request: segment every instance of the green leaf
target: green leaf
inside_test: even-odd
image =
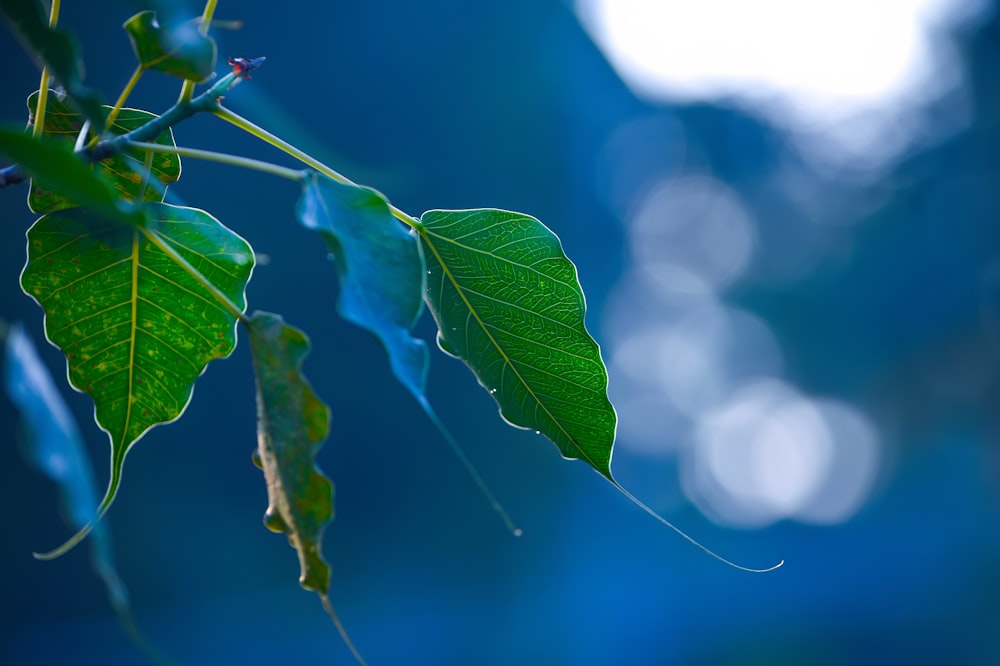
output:
[[[98,503],[92,469],[78,426],[32,342],[21,326],[16,325],[7,333],[4,383],[7,393],[21,414],[27,435],[24,448],[25,457],[33,466],[58,484],[63,510],[74,530],[82,528],[95,516]],[[91,559],[94,570],[104,582],[112,605],[118,613],[126,616],[130,613],[128,593],[117,572],[112,555],[110,537],[105,524],[94,528],[91,543]]]
[[[44,136],[34,138],[19,129],[0,128],[0,152],[19,164],[39,185],[90,208],[110,218],[135,224],[141,223],[144,217],[141,211],[121,200],[114,186],[106,176],[95,172],[73,152],[72,147],[62,141]]]
[[[38,0],[0,0],[0,10],[25,48],[38,63],[39,67],[46,66],[63,87],[66,93],[85,117],[89,119],[94,127],[99,128],[104,126],[104,116],[99,95],[83,84],[84,67],[75,40],[66,32],[48,25],[48,12],[44,3]]]
[[[121,199],[135,200],[142,176],[148,151],[132,148],[96,163],[95,170],[112,184]],[[70,146],[74,143],[84,121],[83,117],[50,90],[47,106],[44,135],[63,140]],[[150,168],[151,173],[162,185],[158,187],[151,184],[147,185],[143,193],[143,201],[163,201],[166,186],[178,180],[181,172],[180,156],[172,153],[153,153]],[[45,213],[76,206],[77,203],[57,193],[34,187],[29,194],[28,202],[32,212]],[[109,130],[116,135],[126,134],[157,118],[155,114],[138,109],[122,108]],[[172,147],[176,146],[171,128],[167,128],[151,141],[156,144]],[[29,127],[34,125],[38,96],[37,90],[28,97]]]
[[[439,327],[438,342],[443,351],[463,360],[498,403],[503,417],[511,424],[545,434],[566,458],[582,459],[613,483],[610,466],[617,416],[607,397],[607,374],[598,346],[584,326],[585,300],[574,266],[565,256],[558,238],[538,220],[522,213],[485,209],[458,211],[429,210],[421,218],[418,228],[428,269],[426,299]]]
[[[188,21],[167,26],[160,25],[155,11],[147,10],[138,13],[126,21],[123,26],[128,35],[137,58],[143,67],[194,81],[202,81],[212,75],[216,64],[217,50],[214,40],[199,32],[196,22]]]
[[[39,355],[33,342],[19,324],[9,329],[6,344],[4,382],[7,393],[21,414],[26,432],[23,450],[28,462],[58,485],[63,512],[74,529],[83,529],[96,514],[98,500],[92,467],[75,419]],[[105,522],[93,527],[90,543],[91,566],[98,577],[104,582],[110,602],[123,629],[133,642],[156,663],[169,663],[138,630],[132,617],[128,591],[115,566],[109,530]]]
[[[264,521],[269,530],[285,534],[300,558],[300,586],[318,594],[327,613],[347,646],[360,664],[365,663],[338,618],[329,599],[330,568],[322,554],[323,531],[333,518],[333,484],[315,465],[316,454],[328,435],[330,415],[328,407],[317,397],[301,371],[302,364],[309,351],[309,340],[303,332],[286,324],[280,316],[264,312],[255,312],[247,323],[255,370],[258,420],[258,447],[254,455],[254,463],[264,471],[269,502]]]
[[[338,310],[341,316],[376,335],[387,351],[394,374],[425,408],[429,408],[424,394],[429,355],[425,343],[409,334],[422,311],[425,270],[416,238],[407,232],[392,215],[388,204],[381,194],[371,188],[341,184],[323,175],[314,175],[305,181],[303,193],[297,205],[297,214],[303,226],[320,232],[334,257],[341,284]]]
[[[236,343],[235,328],[238,313],[245,308],[244,290],[253,266],[253,252],[247,243],[204,211],[151,202],[143,207],[149,218],[139,226],[117,225],[81,207],[42,217],[28,230],[28,259],[21,277],[22,288],[44,309],[46,337],[66,354],[70,385],[94,398],[97,424],[110,435],[111,444],[111,478],[99,515],[109,507],[119,486],[124,459],[133,444],[152,426],[179,418],[190,399],[194,383],[209,361],[230,355]],[[66,545],[67,550],[86,534],[86,529]]]
[[[120,198],[131,201],[135,201],[145,169],[144,165],[148,151],[132,148],[97,163],[94,170],[112,185]],[[61,140],[72,147],[84,122],[83,117],[50,90],[47,106],[44,135]],[[166,186],[178,180],[181,172],[180,156],[172,153],[153,153],[150,165],[151,176],[158,180],[160,185],[147,184],[143,193],[142,201],[163,201]],[[33,183],[28,196],[28,206],[35,213],[47,213],[80,205],[75,200]],[[110,129],[113,134],[122,135],[144,125],[159,116],[139,109],[123,108]],[[158,144],[171,147],[175,146],[172,130],[168,128],[152,141]],[[37,91],[28,96],[29,126],[34,126],[38,95]]]
[[[333,485],[315,465],[316,454],[327,436],[330,416],[328,407],[317,398],[301,371],[301,365],[309,350],[309,339],[299,330],[284,323],[280,316],[256,311],[248,322],[250,344],[253,354],[257,392],[258,430],[258,447],[255,459],[263,471],[266,479],[269,503],[264,522],[271,531],[286,533],[290,544],[298,551],[301,572],[300,583],[305,589],[323,593],[329,591],[330,569],[321,552],[323,530],[333,517]]]

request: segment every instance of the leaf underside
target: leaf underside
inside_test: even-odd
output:
[[[147,151],[130,149],[100,162],[93,167],[95,174],[109,182],[121,198],[135,200],[142,178]],[[43,134],[73,145],[84,123],[84,118],[51,90],[48,100]],[[178,180],[181,172],[180,156],[169,153],[154,153],[150,166],[150,176],[160,182],[159,186],[149,182],[144,189],[142,201],[163,201],[166,186]],[[28,206],[35,213],[47,213],[80,205],[77,201],[56,191],[48,189],[33,182],[28,195]],[[156,118],[155,114],[136,109],[123,108],[108,131],[116,135],[125,134]],[[28,97],[29,127],[35,124],[38,95],[37,90]],[[154,139],[153,143],[171,147],[175,146],[172,130],[168,128]]]
[[[490,209],[457,211],[433,210],[422,215],[418,229],[428,270],[425,297],[439,327],[438,342],[443,351],[464,361],[497,402],[503,418],[513,425],[545,434],[566,458],[581,459],[614,483],[610,467],[617,417],[607,395],[607,372],[598,346],[584,326],[585,301],[574,266],[565,255],[557,237],[538,220],[525,214]]]
[[[313,174],[305,183],[297,208],[298,217],[303,225],[320,233],[334,257],[341,285],[337,309],[342,317],[376,335],[387,352],[395,376],[427,410],[425,386],[429,355],[425,342],[411,336],[411,330],[421,313],[425,271],[417,239],[406,231],[392,215],[388,204],[382,195],[370,188],[339,183],[325,176]]]
[[[22,288],[44,309],[46,337],[66,354],[70,385],[94,399],[96,420],[111,439],[111,476],[102,511],[111,503],[120,481],[123,461],[131,446],[152,426],[179,418],[192,395],[193,383],[211,360],[228,356],[236,345],[236,316],[156,244],[170,246],[241,310],[245,305],[244,290],[252,270],[253,254],[246,242],[204,211],[155,203],[146,204],[147,221],[142,227],[112,223],[80,207],[41,217],[28,231],[28,259],[21,277]]]
[[[265,474],[269,502],[264,521],[269,530],[286,533],[290,545],[297,550],[300,562],[300,583],[304,588],[326,595],[330,582],[330,569],[321,552],[323,530],[333,517],[333,485],[315,465],[315,455],[327,436],[330,416],[328,407],[317,398],[301,371],[301,365],[309,350],[309,339],[299,330],[284,323],[280,316],[264,312],[255,312],[248,325],[256,378],[258,423],[258,447],[254,460]]]

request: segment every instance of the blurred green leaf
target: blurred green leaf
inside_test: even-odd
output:
[[[112,448],[111,480],[99,511],[102,515],[112,501],[120,483],[123,461],[131,446],[152,426],[178,418],[190,400],[194,382],[211,360],[228,356],[234,349],[236,316],[217,300],[212,290],[222,294],[241,311],[245,306],[244,290],[253,266],[253,253],[245,241],[204,211],[151,202],[143,207],[149,218],[140,227],[112,223],[85,208],[72,209],[41,217],[28,231],[28,260],[21,277],[22,288],[44,309],[47,338],[67,355],[70,385],[94,398],[97,424],[109,434]],[[200,282],[163,247],[168,248],[200,273]],[[67,547],[80,540],[76,536]]]
[[[301,365],[309,350],[309,339],[299,330],[284,323],[280,316],[255,311],[248,324],[256,378],[258,422],[258,448],[254,459],[265,474],[269,503],[265,516],[265,525],[273,531],[285,533],[291,545],[297,550],[301,568],[300,583],[305,589],[327,594],[330,583],[330,569],[321,552],[323,530],[333,517],[333,485],[315,465],[316,453],[327,437],[330,416],[328,407],[317,398],[301,371]]]
[[[83,528],[95,515],[98,502],[92,468],[76,422],[29,337],[19,324],[9,329],[6,344],[4,380],[7,393],[20,412],[25,426],[26,436],[23,449],[27,461],[58,484],[63,509],[70,525],[75,529]],[[107,588],[110,602],[125,624],[131,624],[128,592],[117,572],[112,555],[110,539],[106,523],[94,528],[90,544],[92,566]]]
[[[84,68],[75,40],[63,30],[49,27],[48,12],[44,3],[39,0],[0,0],[0,10],[25,48],[38,63],[39,67],[46,66],[63,88],[67,95],[86,118],[90,120],[93,127],[100,128],[104,126],[104,113],[99,95],[83,84]]]
[[[138,13],[126,21],[123,26],[128,35],[137,58],[143,67],[190,80],[201,81],[212,75],[216,64],[217,50],[214,40],[200,33],[195,22],[187,21],[167,26],[161,25],[155,11],[147,10]]]
[[[341,284],[338,311],[341,316],[376,335],[388,353],[392,369],[398,380],[427,408],[424,392],[429,356],[425,342],[411,336],[410,332],[421,312],[425,270],[416,237],[408,233],[392,215],[387,202],[381,194],[370,188],[339,183],[325,176],[314,175],[305,181],[303,193],[297,205],[297,215],[303,225],[320,233],[334,257]]]
[[[537,219],[522,213],[485,209],[456,211],[430,210],[421,217],[419,231],[429,272],[425,297],[439,327],[438,342],[443,351],[464,361],[498,403],[503,417],[511,424],[545,434],[565,457],[583,460],[613,483],[610,466],[617,416],[607,396],[607,372],[597,345],[584,326],[585,300],[574,266],[564,254],[559,239]]]
[[[123,153],[119,153],[96,164],[94,170],[115,188],[118,198],[135,201],[145,167],[147,151],[131,148]],[[84,123],[84,117],[50,91],[47,104],[44,135],[61,140],[72,147]],[[178,180],[181,172],[180,156],[169,153],[153,153],[150,169],[152,177],[159,181],[160,185],[147,184],[143,192],[142,201],[163,201],[166,186]],[[35,213],[47,213],[80,205],[76,201],[60,193],[33,183],[28,196],[28,206]],[[154,114],[137,109],[123,108],[119,113],[115,121],[109,129],[115,136],[125,134],[158,117]],[[39,92],[35,91],[28,97],[29,127],[34,125]],[[172,130],[168,128],[151,142],[166,146],[175,146]]]
[[[141,223],[145,216],[142,212],[121,200],[113,184],[105,174],[94,172],[89,164],[80,159],[66,142],[46,136],[34,138],[21,130],[0,127],[0,152],[19,164],[33,179],[33,183],[89,208],[108,218],[135,224]]]

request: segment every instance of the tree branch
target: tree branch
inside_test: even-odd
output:
[[[244,76],[240,73],[232,72],[227,74],[202,94],[189,101],[177,103],[161,115],[131,132],[100,141],[94,147],[78,149],[77,154],[84,160],[90,162],[98,162],[120,153],[127,149],[134,142],[141,142],[153,140],[165,130],[198,113],[208,111],[214,111],[220,108],[219,101],[227,91],[240,82]],[[0,170],[0,187],[18,184],[31,178],[19,164],[13,164]]]

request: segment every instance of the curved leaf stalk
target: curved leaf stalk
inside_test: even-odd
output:
[[[39,87],[40,95],[38,103],[38,118],[41,120],[35,124],[32,131],[32,135],[36,138],[41,135],[44,130],[46,108],[47,104],[48,90],[50,75],[48,65],[42,67]],[[52,0],[49,19],[49,27],[53,28],[57,27],[61,4],[61,0]]]
[[[625,489],[615,479],[609,479],[613,486],[629,500],[649,515],[665,526],[672,530],[691,544],[713,558],[733,568],[750,573],[766,573],[776,570],[784,565],[783,559],[776,564],[766,568],[751,568],[737,564],[721,556],[699,542],[669,521],[664,518]]]
[[[358,663],[362,666],[368,666],[366,662],[354,644],[335,611],[327,593],[318,593],[324,609],[330,618],[340,636]]]
[[[180,156],[216,162],[258,171],[291,180],[300,181],[305,178],[306,172],[302,170],[295,170],[275,164],[259,160],[206,150],[142,142],[131,142],[128,147],[155,152],[175,154]]]
[[[36,119],[32,128],[32,137],[37,138],[43,134],[48,100],[49,76],[48,67],[43,67],[39,85],[39,96],[37,106]]]
[[[108,130],[117,118],[123,106],[146,69],[145,65],[139,64],[133,72],[108,115],[105,125],[104,131]],[[92,140],[91,147],[97,144],[103,132],[95,134]]]
[[[219,106],[212,111],[215,115],[240,128],[261,140],[279,149],[318,171],[322,174],[342,184],[358,186],[355,182],[343,175],[324,163],[245,118],[225,107]],[[410,227],[416,229],[419,223],[416,219],[387,201],[391,213],[394,217]]]
[[[136,200],[141,200],[150,180],[154,155],[153,151],[147,151],[145,155],[142,171],[140,175],[140,180],[138,190],[135,197]]]
[[[462,448],[454,437],[447,429],[433,410],[426,398],[417,397],[418,402],[427,416],[449,447],[480,492],[489,503],[493,511],[497,514],[514,537],[519,537],[523,536],[523,530],[515,524],[505,508],[501,505]]]

